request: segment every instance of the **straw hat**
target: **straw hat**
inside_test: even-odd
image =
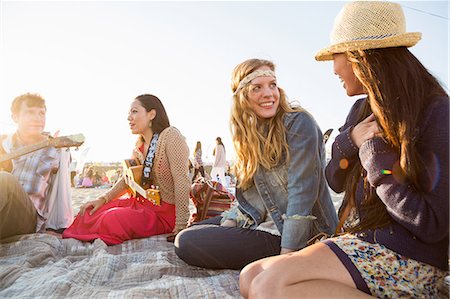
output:
[[[332,55],[338,53],[343,53],[347,51],[394,47],[404,46],[409,47],[414,46],[421,38],[421,33],[418,32],[406,33],[405,18],[401,6],[396,3],[381,1],[357,1],[346,4],[336,18],[331,35],[331,46],[323,49],[318,52],[315,57],[317,61],[329,60],[333,59]]]

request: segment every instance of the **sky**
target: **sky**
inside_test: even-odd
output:
[[[47,100],[47,130],[52,134],[59,130],[61,135],[84,134],[86,141],[79,151],[73,151],[74,157],[88,161],[105,162],[120,161],[129,157],[136,138],[129,130],[127,115],[132,100],[140,94],[149,93],[158,96],[164,104],[172,125],[178,128],[184,136],[192,153],[197,140],[203,142],[203,160],[211,161],[216,136],[221,136],[227,150],[227,160],[234,158],[229,125],[229,119],[232,96],[230,85],[232,68],[248,58],[260,58],[272,60],[276,65],[278,85],[284,89],[291,101],[296,101],[313,115],[322,131],[333,128],[332,140],[335,137],[355,99],[347,97],[340,81],[333,73],[332,62],[317,62],[314,58],[315,52],[329,45],[329,37],[335,17],[346,1],[277,1],[251,2],[229,1],[165,2],[143,1],[6,1],[0,0],[0,133],[12,133],[16,127],[10,116],[10,104],[15,97],[26,92],[38,93]],[[396,1],[403,6],[408,32],[423,32],[422,40],[411,50],[442,83],[448,92],[449,80],[449,1]],[[326,144],[328,151],[333,140]]]

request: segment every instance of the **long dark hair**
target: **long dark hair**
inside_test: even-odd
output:
[[[401,180],[408,181],[416,191],[424,191],[424,184],[420,184],[420,176],[426,168],[416,148],[422,113],[431,102],[432,98],[436,96],[447,96],[446,92],[439,83],[406,47],[399,47],[347,52],[347,56],[352,63],[354,72],[367,91],[368,99],[365,104],[359,112],[359,122],[372,113],[374,114],[378,124],[382,131],[385,141],[399,153],[400,159],[396,175]],[[374,188],[370,187],[364,175],[363,167],[358,159],[347,178],[345,189],[345,202],[355,206],[355,199],[356,189],[359,181],[363,176],[365,196],[361,208],[364,215],[357,226],[351,230],[356,231],[369,228],[376,228],[388,225],[391,220],[385,206],[376,194]]]
[[[155,108],[156,112],[156,116],[152,121],[152,129],[154,133],[160,133],[166,128],[170,126],[170,122],[168,118],[167,114],[163,105],[159,98],[153,95],[147,94],[137,96],[136,98],[146,110],[148,112]]]

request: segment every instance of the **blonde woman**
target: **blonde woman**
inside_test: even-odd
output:
[[[325,156],[321,131],[309,113],[300,108],[291,108],[284,92],[277,84],[274,64],[270,61],[258,59],[250,59],[236,66],[232,75],[233,103],[231,121],[233,143],[237,154],[235,167],[235,171],[238,181],[236,195],[239,205],[218,217],[207,220],[184,231],[178,235],[175,242],[177,255],[189,264],[207,268],[221,268],[240,269],[251,262],[264,257],[291,252],[303,248],[312,235],[322,232],[333,233],[337,222],[337,216],[330,197],[324,174]]]
[[[333,60],[335,73],[343,82],[347,95],[368,95],[355,103],[333,144],[332,158],[326,169],[327,180],[334,191],[346,193],[340,219],[348,219],[344,226],[346,234],[316,244],[285,257],[271,257],[248,265],[241,273],[240,284],[242,296],[253,298],[289,298],[300,294],[306,298],[425,298],[438,298],[437,285],[448,269],[449,215],[449,97],[439,83],[407,48],[416,44],[422,36],[416,32],[406,32],[403,11],[399,4],[382,1],[355,1],[345,5],[335,22],[331,46],[316,54],[316,60]]]
[[[193,163],[194,169],[194,174],[192,178],[192,183],[194,183],[196,178],[200,171],[200,173],[203,178],[205,177],[204,164],[203,166],[202,155],[202,149],[201,142],[197,140],[196,145],[194,152],[194,165]]]

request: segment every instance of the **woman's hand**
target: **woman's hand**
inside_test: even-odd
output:
[[[235,227],[237,226],[237,222],[236,221],[231,219],[229,219],[225,220],[222,224],[221,222],[221,226],[230,227]]]
[[[105,196],[101,196],[95,200],[90,201],[84,204],[80,207],[80,212],[81,216],[83,216],[86,210],[92,207],[92,209],[89,213],[89,215],[92,215],[93,213],[107,202],[107,200]]]
[[[364,142],[368,140],[378,136],[382,136],[381,130],[380,130],[373,114],[372,114],[362,121],[353,128],[350,134],[351,139],[355,146],[359,148]]]

